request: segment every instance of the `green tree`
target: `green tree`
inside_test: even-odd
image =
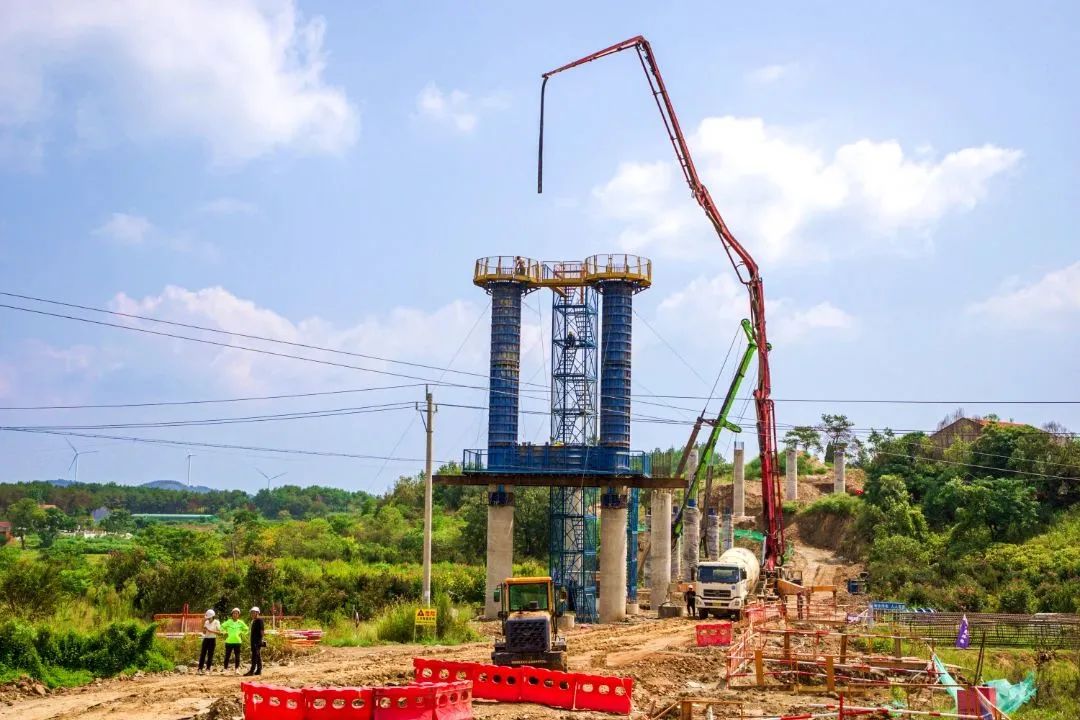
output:
[[[131,512],[123,508],[119,508],[111,511],[100,523],[101,528],[107,532],[112,533],[123,533],[132,532],[135,528],[135,523]]]
[[[822,452],[821,436],[820,431],[816,428],[812,426],[796,426],[787,432],[782,440],[788,447],[799,448],[801,447],[804,452],[809,452],[812,448],[818,452]]]
[[[26,542],[26,535],[37,531],[45,520],[45,513],[36,501],[28,497],[24,497],[10,505],[7,510],[7,516],[12,525],[12,532],[20,537],[21,545],[25,550]]]
[[[58,508],[53,507],[45,510],[44,515],[38,527],[38,533],[41,547],[46,548],[51,547],[61,532],[69,532],[74,530],[76,526],[75,521]]]

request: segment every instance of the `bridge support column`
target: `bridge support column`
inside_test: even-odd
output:
[[[514,512],[512,487],[502,486],[488,486],[487,544],[486,587],[484,618],[496,619],[501,605],[494,600],[493,593],[505,580],[513,576]]]
[[[626,618],[627,554],[627,501],[625,488],[607,488],[601,496],[600,523],[601,539],[600,543],[599,592],[599,623],[604,624],[618,622]]]

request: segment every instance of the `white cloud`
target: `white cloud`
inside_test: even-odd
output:
[[[506,99],[496,95],[486,96],[478,99],[463,91],[455,89],[445,93],[435,83],[430,83],[419,92],[416,101],[416,111],[417,117],[449,128],[461,134],[471,133],[477,126],[481,111],[504,109],[507,105]]]
[[[657,310],[657,318],[678,336],[711,344],[715,338],[709,333],[703,333],[701,328],[734,328],[744,318],[750,317],[746,290],[729,272],[709,278],[700,277],[692,281],[682,290],[673,293],[662,300]],[[766,301],[770,343],[792,344],[808,339],[815,339],[824,334],[849,334],[857,330],[857,321],[852,315],[826,301],[807,307],[800,307],[788,297]]]
[[[768,126],[759,118],[725,117],[706,118],[691,139],[699,171],[731,229],[765,261],[802,260],[827,257],[833,247],[844,247],[835,233],[817,234],[829,238],[825,242],[808,237],[807,227],[814,222],[830,220],[853,224],[851,246],[907,253],[927,250],[933,228],[947,214],[971,210],[986,197],[990,180],[1016,164],[1023,153],[987,144],[951,152],[940,159],[907,157],[897,141],[857,140],[831,152],[796,139],[781,128]],[[619,239],[625,250],[637,252],[655,251],[677,257],[699,258],[717,246],[701,210],[689,199],[678,168],[669,163],[622,163],[611,180],[593,191],[599,213],[624,225]]]
[[[95,230],[94,234],[108,239],[122,245],[133,246],[142,245],[154,228],[151,222],[142,216],[123,213],[113,213],[109,220]]]
[[[1012,328],[1073,328],[1080,317],[1080,261],[1063,268],[1046,273],[1042,278],[1028,285],[1005,290],[982,301],[969,305],[968,313],[997,325]],[[1014,278],[1007,285],[1015,285]]]
[[[777,64],[771,64],[757,68],[747,73],[746,77],[747,81],[756,84],[771,84],[791,75],[798,70],[798,64],[794,62],[789,63]]]
[[[341,326],[318,316],[295,320],[217,287],[194,290],[169,285],[159,294],[136,299],[121,292],[113,298],[109,307],[122,312],[146,315],[292,342],[440,366],[450,361],[449,349],[457,348],[469,336],[453,364],[454,369],[484,372],[487,358],[487,333],[471,331],[484,307],[474,302],[457,300],[430,311],[403,306]],[[235,349],[217,349],[179,340],[163,346],[158,339],[131,350],[146,362],[145,353],[167,346],[173,363],[190,377],[193,373],[213,385],[235,392],[263,392],[295,387],[392,384],[411,380],[269,356]],[[424,378],[438,378],[439,372],[346,355],[324,353],[220,335],[218,340]],[[523,355],[540,336],[539,329],[523,328]],[[461,376],[447,375],[448,380],[461,381]]]
[[[74,66],[93,88],[96,137],[106,114],[117,125],[116,134],[144,139],[165,136],[193,137],[207,145],[217,163],[239,163],[282,148],[318,153],[339,153],[355,142],[358,115],[341,88],[328,85],[323,77],[327,58],[323,46],[325,24],[321,17],[302,19],[292,0],[194,0],[160,3],[133,0],[104,0],[92,3],[72,3],[59,0],[25,0],[0,4],[0,134],[22,134],[52,118],[63,84],[56,76]]]
[[[258,207],[253,203],[229,197],[220,197],[202,204],[198,209],[199,213],[217,215],[249,215],[254,214],[258,211]]]
[[[107,221],[93,231],[94,236],[102,237],[115,244],[127,247],[164,248],[173,252],[197,255],[208,261],[215,261],[220,257],[217,247],[212,243],[192,238],[182,233],[168,233],[163,231],[144,216],[125,213],[113,213]]]

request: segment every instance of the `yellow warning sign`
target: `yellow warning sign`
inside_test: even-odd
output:
[[[421,608],[416,610],[415,619],[415,627],[435,627],[437,623],[437,609],[433,608]]]

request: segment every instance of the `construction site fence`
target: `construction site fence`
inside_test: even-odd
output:
[[[153,615],[153,620],[158,626],[158,632],[162,634],[176,635],[202,632],[205,618],[202,613],[165,613]],[[305,620],[303,616],[268,615],[263,617],[264,622],[268,630],[276,630],[300,625]]]
[[[875,616],[886,622],[906,630],[910,635],[938,644],[953,643],[958,636],[961,624],[966,616],[972,646],[984,643],[990,647],[1027,647],[1044,650],[1059,649],[1080,649],[1080,615],[1065,614],[1018,615],[1014,614],[876,611]]]
[[[453,682],[417,683],[405,686],[363,687],[314,687],[294,688],[256,683],[241,683],[244,698],[244,720],[469,720],[473,719],[472,704],[472,686],[468,681]]]
[[[528,702],[568,710],[588,710],[624,715],[632,713],[633,678],[594,675],[585,673],[569,673],[528,666],[509,667],[479,663],[448,661],[425,658],[414,658],[413,662],[416,682],[470,681],[475,698],[507,702]]]

